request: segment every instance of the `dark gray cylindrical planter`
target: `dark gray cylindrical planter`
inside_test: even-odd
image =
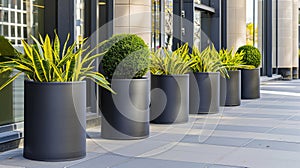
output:
[[[151,103],[150,114],[152,123],[161,124],[184,123],[188,121],[189,107],[189,74],[182,75],[151,75]]]
[[[1,90],[0,91],[0,125],[9,124],[14,122],[13,107],[13,86],[14,85],[10,84]],[[0,86],[1,85],[5,83],[1,83],[1,81],[6,81],[9,79],[6,77],[2,77],[4,76],[0,75]]]
[[[256,68],[258,69],[252,69],[250,70],[246,69],[242,69],[241,72],[241,98],[244,99],[255,99],[260,98],[260,69]]]
[[[102,88],[101,91],[101,106],[100,108],[102,113],[101,132],[101,136],[106,139],[125,140],[141,139],[149,136],[149,115],[150,93],[150,82],[149,78],[145,78],[141,79],[113,79],[111,83],[112,89],[118,94],[113,94],[106,90]]]
[[[220,75],[220,106],[225,106],[227,91],[226,82],[226,78]]]
[[[214,72],[210,72],[208,73],[192,73],[194,74],[190,76],[190,114],[212,114],[217,113],[219,112],[220,102],[220,76],[219,72],[213,73]]]
[[[60,161],[80,159],[86,156],[86,108],[86,81],[78,82],[54,83],[44,83],[25,81],[25,101],[24,124],[24,157],[32,160],[49,161]]]
[[[228,71],[228,73],[230,77],[229,79],[221,78],[221,85],[226,85],[226,87],[221,87],[221,89],[227,89],[226,90],[225,106],[239,106],[241,103],[241,71],[239,70],[236,71]],[[225,92],[222,90],[221,90],[221,92]]]
[[[298,77],[300,80],[300,59],[299,57],[298,66]]]

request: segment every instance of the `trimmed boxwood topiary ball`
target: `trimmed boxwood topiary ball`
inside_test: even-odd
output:
[[[245,65],[252,65],[256,67],[254,68],[258,68],[261,63],[261,54],[259,50],[255,47],[250,45],[245,45],[241,47],[237,50],[237,54],[238,53],[244,52],[245,53],[243,57],[243,61]]]
[[[148,47],[143,40],[143,39],[136,35],[132,34],[118,34],[120,35],[115,35],[111,38],[110,38],[105,46],[108,49],[103,49],[107,51],[104,56],[102,62],[105,75],[110,79],[115,78],[129,79],[134,78],[141,78],[147,73],[149,66],[149,61],[150,51]]]

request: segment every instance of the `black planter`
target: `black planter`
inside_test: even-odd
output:
[[[226,99],[227,93],[226,78],[220,75],[220,106],[225,106]]]
[[[298,77],[300,80],[300,59],[299,57],[298,68]]]
[[[221,85],[221,93],[226,93],[225,104],[225,106],[239,106],[241,103],[241,71],[239,70],[235,71],[228,71],[230,77],[229,79],[221,78],[220,77],[221,81],[220,83]],[[226,91],[222,90],[225,89],[226,89]],[[225,86],[227,87],[224,87]]]
[[[13,114],[13,86],[14,85],[10,84],[8,85],[0,91],[0,125],[9,124],[13,122],[14,121]],[[5,81],[9,79],[1,76],[0,77],[0,81]],[[3,83],[0,82],[1,86]]]
[[[86,133],[85,129],[86,125],[86,82],[48,83],[44,83],[25,81],[25,102],[24,125],[24,151],[23,156],[28,159],[44,161],[60,161],[80,159],[86,156]]]
[[[141,139],[149,136],[149,115],[150,93],[150,81],[148,77],[143,79],[112,79],[112,89],[118,94],[113,94],[108,91],[104,89],[101,89],[101,106],[100,108],[102,113],[101,132],[101,136],[106,139],[125,140]]]
[[[255,99],[260,98],[260,69],[252,69],[250,70],[246,69],[242,69],[241,72],[241,98],[244,99]]]
[[[188,122],[189,106],[189,74],[182,75],[151,75],[151,103],[150,114],[152,123],[162,124],[183,123]]]
[[[219,92],[220,86],[220,76],[219,72],[215,73],[194,73],[190,77],[190,114],[212,114],[217,113],[219,112],[220,102],[220,90]]]

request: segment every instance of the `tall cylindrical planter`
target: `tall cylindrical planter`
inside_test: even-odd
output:
[[[13,122],[14,122],[13,107],[13,84],[10,84],[1,90],[0,91],[0,126],[5,124],[9,124]],[[1,74],[0,77],[0,81],[7,81],[8,79],[8,77],[3,77]],[[1,85],[5,83],[0,83]]]
[[[226,91],[222,90],[221,91],[221,92],[226,93],[225,104],[225,106],[239,106],[241,103],[241,71],[239,70],[235,71],[228,71],[230,78],[226,79],[225,78],[221,78],[221,82],[220,82],[222,86],[227,86],[225,87],[221,87],[221,89],[226,89]]]
[[[220,75],[220,106],[225,106],[226,99],[227,93],[226,79],[227,78]]]
[[[300,79],[300,58],[299,58],[299,62],[298,62],[298,78]],[[300,52],[300,51],[299,51]],[[299,53],[300,54],[300,53]]]
[[[220,102],[220,90],[219,92],[220,84],[220,73],[218,72],[215,73],[211,72],[206,73],[200,72],[202,73],[192,73],[194,74],[190,76],[190,114],[212,114],[217,113],[219,112]]]
[[[252,69],[250,70],[246,69],[242,69],[241,72],[241,98],[244,99],[255,99],[260,98],[260,69],[256,68],[258,69]]]
[[[85,157],[86,155],[86,107],[86,82],[83,81],[79,82],[73,82],[57,83],[53,82],[45,83],[25,81],[25,101],[24,124],[24,157],[32,160],[49,161],[58,161],[73,160]]]
[[[150,114],[152,123],[162,124],[183,123],[188,122],[189,106],[189,74],[182,75],[151,75],[151,103]]]
[[[101,121],[101,136],[106,139],[125,140],[141,139],[149,136],[149,115],[150,93],[150,82],[149,78],[144,78],[142,79],[113,79],[111,82],[111,88],[118,94],[114,94],[102,88],[101,91],[101,107],[100,107],[102,114]]]

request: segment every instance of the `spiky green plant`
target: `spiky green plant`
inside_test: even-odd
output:
[[[225,67],[224,68],[220,60],[218,51],[217,51],[213,45],[211,46],[209,46],[201,52],[200,51],[196,46],[193,46],[193,49],[191,55],[190,53],[190,58],[195,60],[196,64],[190,67],[193,69],[193,72],[220,72],[221,75],[225,77],[226,76],[227,78],[228,74],[228,73]]]
[[[189,49],[188,44],[185,44],[173,52],[169,51],[168,50],[164,48],[165,49],[159,48],[156,52],[152,52],[151,57],[151,61],[150,70],[152,74],[157,75],[178,75],[185,74],[191,71],[190,66],[193,66],[195,63],[193,59],[189,59]]]
[[[244,65],[243,58],[245,53],[243,52],[238,52],[234,53],[233,50],[234,49],[229,50],[222,49],[219,53],[220,59],[223,66],[224,67],[229,71],[231,70],[232,71],[237,70],[241,68],[252,69],[255,67],[251,65]]]
[[[0,90],[16,79],[20,75],[24,72],[28,79],[38,82],[64,82],[81,81],[86,79],[90,79],[100,86],[112,92],[113,92],[109,83],[101,73],[92,71],[94,70],[93,64],[96,58],[101,57],[104,53],[92,54],[105,42],[98,44],[95,48],[91,49],[86,43],[86,39],[79,43],[75,42],[68,47],[69,35],[62,47],[63,48],[62,52],[60,51],[61,43],[57,33],[53,42],[52,42],[47,34],[44,40],[40,35],[40,41],[32,37],[35,43],[34,45],[30,45],[22,39],[22,44],[24,48],[24,53],[18,52],[4,36],[0,36],[0,61],[1,73],[10,70],[18,70],[19,72],[4,83],[0,88]]]

